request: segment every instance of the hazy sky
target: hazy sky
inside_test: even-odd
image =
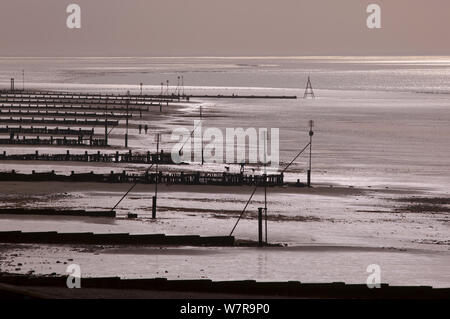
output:
[[[0,0],[0,56],[181,56],[192,55],[209,56],[247,55],[254,56],[281,55],[450,55],[450,0],[223,0],[6,0]],[[366,6],[371,3],[378,3],[382,9],[382,29],[371,30],[366,27]],[[66,7],[71,3],[80,4],[82,12],[82,29],[75,30],[66,28]]]

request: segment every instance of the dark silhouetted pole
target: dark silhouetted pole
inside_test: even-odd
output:
[[[314,123],[313,120],[310,120],[309,123],[310,128],[309,133],[310,140],[309,145],[309,168],[307,172],[307,186],[310,187],[311,187],[311,177],[312,159],[312,137],[314,133],[313,132],[313,127]]]
[[[182,95],[185,96],[184,85],[184,77],[182,74],[181,79],[182,91]]]
[[[108,144],[108,119],[107,112],[108,102],[108,98],[106,98],[105,109],[105,139],[104,137],[105,141],[105,146],[109,145]]]
[[[202,166],[204,163],[204,150],[203,139],[203,135],[202,131],[200,132],[201,136],[201,156]],[[202,110],[202,106],[200,106],[200,119],[201,123],[203,123]]]
[[[128,125],[129,109],[129,101],[130,103],[129,96],[126,103],[126,125],[125,142],[125,146],[127,149],[128,145]],[[127,93],[128,97],[129,95],[129,90]]]
[[[156,217],[157,197],[158,188],[159,176],[158,164],[159,162],[159,147],[160,135],[158,132],[157,137],[157,143],[156,162],[156,171],[155,190],[155,195],[153,196],[152,203],[152,219],[155,219]]]
[[[263,238],[262,233],[263,229],[262,226],[263,212],[263,208],[259,207],[261,208],[258,208],[258,246],[263,246]]]
[[[267,131],[265,131],[264,134],[264,204],[265,224],[265,240],[266,244],[268,242],[267,235],[267,152]]]

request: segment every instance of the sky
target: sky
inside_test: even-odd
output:
[[[314,55],[450,55],[450,1],[445,0],[219,0],[6,0],[0,0],[0,56],[291,56]],[[69,29],[66,25],[66,6],[76,2],[81,8],[81,29]],[[366,8],[371,2],[381,6],[381,29],[369,29],[366,25]]]

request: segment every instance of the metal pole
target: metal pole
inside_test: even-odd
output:
[[[107,110],[108,102],[108,98],[106,98],[105,111],[105,146],[109,145],[108,144],[108,121]]]
[[[201,152],[202,166],[204,163],[204,152],[203,139],[203,135],[202,131],[200,132],[201,136]],[[200,106],[200,119],[201,123],[203,123],[202,112],[202,106]]]
[[[128,125],[129,109],[129,99],[128,97],[126,104],[127,102],[126,107],[126,127],[125,142],[125,146],[127,149],[128,145]],[[129,91],[128,90],[127,95],[129,95]]]
[[[264,134],[264,201],[265,225],[265,240],[266,244],[268,242],[267,235],[267,162],[266,153],[267,135],[267,131],[265,131]]]
[[[261,208],[258,208],[258,246],[263,246],[262,231],[262,220],[263,208],[259,207]]]
[[[185,95],[184,86],[184,77],[182,74],[181,78],[182,82],[182,95],[184,96]]]
[[[155,190],[155,195],[153,196],[152,209],[152,219],[155,219],[156,217],[157,197],[158,188],[159,174],[158,168],[159,158],[159,145],[160,135],[158,132],[157,137],[157,143],[156,162],[156,171]]]
[[[311,177],[312,159],[312,137],[314,133],[313,132],[313,127],[314,123],[311,119],[309,122],[310,129],[309,132],[310,141],[309,144],[309,168],[307,174],[307,186],[310,187],[311,187]]]

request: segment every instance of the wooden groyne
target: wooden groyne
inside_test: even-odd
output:
[[[103,93],[90,93],[70,91],[56,91],[28,90],[22,91],[0,90],[0,97],[27,98],[67,98],[74,99],[78,98],[87,99],[93,99],[109,101],[111,100],[128,101],[145,101],[149,102],[156,101],[161,101],[165,102],[168,101],[179,100],[180,96],[175,94],[165,95],[159,95],[161,94],[153,95],[145,94],[133,95],[125,94]]]
[[[127,103],[139,105],[139,104],[143,105],[154,102],[170,102],[184,100],[188,100],[192,98],[222,98],[231,99],[235,98],[252,99],[297,99],[297,96],[293,95],[250,95],[228,94],[162,94],[125,95],[86,93],[64,92],[48,92],[44,91],[36,92],[4,91],[3,94],[0,90],[0,102],[4,99],[19,99],[48,100],[77,100],[87,104],[91,102],[98,103],[102,103],[106,102],[113,104]]]
[[[265,183],[262,175],[250,175],[226,173],[204,172],[186,173],[182,172],[178,173],[162,173],[128,174],[124,171],[121,173],[114,173],[112,170],[110,174],[95,174],[94,172],[86,173],[75,173],[72,171],[70,175],[64,175],[56,174],[54,171],[38,173],[34,171],[30,174],[21,174],[14,171],[8,172],[0,172],[0,181],[20,181],[33,182],[44,181],[67,182],[87,182],[110,183],[129,183],[152,184],[156,183],[158,177],[158,183],[189,185],[217,185],[228,186],[257,185],[262,186],[266,183],[267,186],[282,186],[284,183],[283,178],[283,174],[273,175],[268,175]]]
[[[115,118],[119,119],[124,118],[132,118],[132,114],[126,114],[106,113],[108,114],[100,113],[77,112],[57,111],[29,111],[29,110],[22,112],[20,109],[19,111],[3,110],[0,109],[0,116],[5,116],[14,117],[18,116],[27,117],[53,117],[76,118]]]
[[[369,289],[366,284],[347,284],[343,282],[321,283],[305,283],[297,281],[273,282],[264,282],[252,280],[232,281],[213,281],[209,279],[179,280],[169,280],[165,278],[129,279],[123,279],[119,277],[83,277],[81,281],[82,289],[73,289],[80,292],[87,291],[86,298],[92,298],[92,293],[89,294],[89,289],[97,289],[95,295],[101,298],[102,296],[98,289],[114,289],[118,291],[121,298],[132,297],[136,294],[127,294],[127,290],[140,290],[144,295],[146,291],[160,292],[186,292],[186,298],[190,298],[193,292],[198,293],[228,295],[232,298],[242,295],[271,297],[337,299],[354,299],[358,300],[381,299],[401,300],[408,299],[423,299],[446,300],[450,298],[450,288],[434,288],[430,286],[393,286],[383,283],[376,289]],[[35,299],[37,287],[59,287],[67,289],[67,276],[41,276],[0,273],[0,282],[18,287],[36,287],[33,291]],[[105,297],[110,296],[106,293]]]
[[[51,104],[23,103],[5,104],[1,104],[1,109],[7,110],[12,109],[27,110],[31,110],[48,109],[52,110],[56,109],[58,110],[81,111],[104,111],[106,110],[110,112],[112,111],[119,112],[127,112],[127,109],[126,107],[101,106],[97,106],[77,104]],[[129,107],[128,112],[147,112],[149,111],[149,107]],[[153,105],[160,106],[160,103]]]
[[[62,119],[30,118],[15,118],[9,117],[11,118],[0,118],[0,124],[12,124],[10,123],[19,124],[35,124],[60,125],[68,125],[91,126],[105,126],[105,120],[101,120],[97,119],[93,120],[83,119],[85,120],[77,119]],[[120,121],[114,120],[106,120],[108,126],[117,126]]]
[[[82,154],[74,154],[67,150],[67,152],[63,154],[43,154],[36,150],[35,153],[27,154],[7,154],[5,150],[0,155],[0,160],[25,161],[63,161],[86,162],[122,163],[152,164],[157,162],[160,164],[174,164],[170,153],[159,152],[159,154],[147,152],[148,153],[133,153],[131,151],[124,153],[120,153],[117,151],[114,153],[102,153],[98,151],[95,153],[89,153],[86,151]]]
[[[115,105],[125,106],[127,105],[136,107],[137,106],[150,106],[161,101],[154,101],[120,100],[109,100],[101,99],[81,98],[77,97],[71,98],[34,98],[12,97],[6,97],[0,96],[0,103],[30,103],[53,104],[71,104],[94,105],[106,105],[117,106]]]
[[[7,126],[5,127],[0,127],[0,133],[14,134],[14,135],[18,134],[37,135],[35,134],[44,135],[57,135],[80,136],[90,136],[94,135],[94,129],[81,129],[61,128],[55,127],[57,128],[37,127],[21,127],[23,126],[15,127],[11,127]]]
[[[239,94],[223,95],[220,94],[216,95],[187,95],[187,97],[192,98],[206,98],[225,99],[297,99],[297,96],[283,95],[237,95]]]
[[[75,210],[52,209],[50,208],[37,209],[21,208],[8,208],[6,209],[0,209],[0,215],[33,215],[56,216],[67,216],[90,217],[107,217],[112,218],[116,217],[116,211],[97,211]]]
[[[8,231],[4,232],[0,232],[0,243],[23,243],[46,244],[71,244],[94,245],[155,245],[164,246],[168,245],[183,246],[234,246],[235,241],[233,236],[211,236],[205,237],[197,235],[183,235],[147,234],[141,234],[131,235],[128,233],[110,233],[106,234],[82,233],[60,233],[52,231],[48,232],[33,232]]]
[[[20,139],[17,135],[17,138],[0,138],[0,145],[36,145],[59,146],[69,146],[98,147],[110,147],[106,143],[105,139],[98,138],[94,138],[84,139],[82,135],[77,138],[78,139],[62,137],[64,138],[55,138],[52,136],[49,138],[45,138],[43,139],[38,136],[35,138],[27,138],[24,136]]]

